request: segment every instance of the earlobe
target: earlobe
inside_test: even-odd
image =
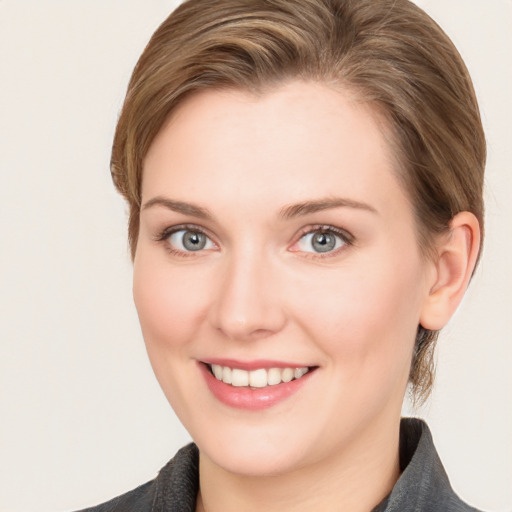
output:
[[[437,251],[437,259],[435,263],[435,276],[431,287],[423,305],[420,319],[420,323],[425,329],[438,330],[445,326],[455,312],[461,301],[471,278],[478,256],[480,245],[480,227],[477,219],[471,212],[461,212],[452,219],[449,232],[439,240]]]

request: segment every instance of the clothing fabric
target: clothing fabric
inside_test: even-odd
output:
[[[434,446],[429,428],[421,419],[402,419],[400,431],[400,463],[402,474],[389,495],[370,512],[479,512],[462,501],[451,488],[448,478]],[[196,444],[189,444],[180,450],[160,472],[157,478],[127,493],[99,506],[86,509],[80,512],[194,512],[199,483],[199,453]]]

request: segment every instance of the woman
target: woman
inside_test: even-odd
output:
[[[135,68],[117,128],[112,153],[112,178],[130,206],[129,236],[134,264],[134,297],[151,363],[164,393],[195,442],[178,453],[153,481],[93,510],[177,510],[181,511],[320,510],[473,510],[453,493],[424,422],[399,419],[407,384],[418,401],[426,399],[432,384],[432,355],[437,335],[459,306],[478,260],[483,223],[482,194],[485,142],[474,92],[465,66],[449,39],[425,13],[406,0],[216,0],[209,2],[191,0],[182,4],[156,31]]]

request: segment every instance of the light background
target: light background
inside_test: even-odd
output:
[[[0,511],[10,512],[72,510],[101,502],[149,480],[188,438],[161,393],[147,360],[131,296],[131,270],[125,234],[126,208],[111,186],[108,166],[110,146],[115,122],[132,67],[154,29],[177,4],[170,0],[0,0]],[[424,0],[419,2],[445,29],[457,44],[472,74],[480,102],[489,143],[487,179],[487,229],[485,255],[462,308],[441,337],[437,383],[431,402],[418,413],[428,420],[454,488],[471,504],[493,512],[512,511],[512,180],[511,176],[512,92],[512,2],[508,0]]]

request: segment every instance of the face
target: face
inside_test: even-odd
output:
[[[408,376],[417,326],[428,291],[431,270],[418,247],[413,212],[396,174],[376,114],[347,94],[319,84],[292,82],[258,97],[236,90],[200,92],[182,104],[158,135],[145,158],[140,231],[134,264],[134,297],[151,363],[167,398],[200,449],[202,456],[228,471],[254,475],[278,474],[350,454],[355,446],[365,446],[380,433],[396,430]]]

